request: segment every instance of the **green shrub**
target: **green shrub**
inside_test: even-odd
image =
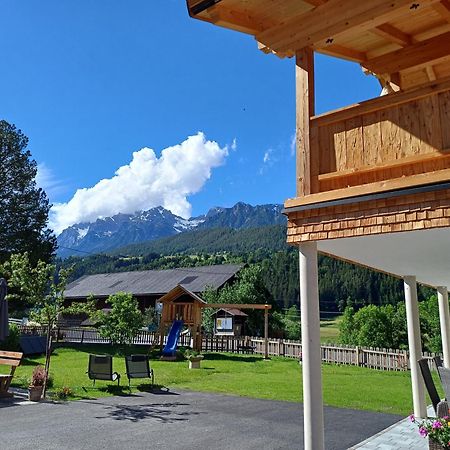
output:
[[[4,342],[0,342],[0,348],[1,350],[10,351],[19,351],[20,349],[20,336],[21,334],[19,328],[16,324],[11,324],[9,327],[9,335]]]

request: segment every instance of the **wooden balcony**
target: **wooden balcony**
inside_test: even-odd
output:
[[[450,180],[450,78],[436,82],[431,82],[418,89],[388,95],[321,115],[310,117],[310,194],[286,201],[287,208],[342,199],[352,197],[439,183]]]

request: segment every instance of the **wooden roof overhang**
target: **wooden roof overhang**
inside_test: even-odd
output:
[[[160,303],[170,303],[176,301],[180,297],[186,295],[192,298],[193,302],[199,304],[203,307],[206,303],[202,298],[182,285],[178,285],[161,297],[158,301]]]
[[[382,79],[392,81],[403,89],[450,76],[450,0],[252,0],[187,0],[189,16],[220,26],[253,35],[264,53],[273,53],[280,57],[292,57],[298,51],[308,47],[325,54],[360,63],[362,67]]]

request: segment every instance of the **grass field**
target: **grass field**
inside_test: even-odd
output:
[[[181,388],[191,390],[217,392],[259,398],[301,402],[301,367],[296,360],[284,358],[274,358],[266,362],[259,356],[210,353],[205,355],[201,370],[189,370],[187,361],[168,362],[156,360],[151,362],[155,372],[155,384],[174,390]],[[409,372],[388,372],[349,366],[323,365],[323,387],[325,404],[340,407],[360,409],[408,415],[412,408],[412,404]],[[95,398],[108,395],[129,394],[126,378],[124,360],[120,357],[114,357],[113,369],[122,375],[122,388],[118,390],[113,383],[97,381],[95,389],[85,373],[87,368],[88,353],[106,353],[114,351],[111,346],[91,346],[86,345],[78,347],[62,347],[55,350],[50,371],[54,381],[53,390],[66,386],[70,387],[77,398]],[[44,362],[43,357],[27,359],[17,370],[13,385],[19,387],[26,388],[34,365]],[[132,391],[147,390],[151,387],[146,380],[140,385],[140,380],[134,380]],[[5,368],[0,366],[2,373]]]
[[[339,336],[339,326],[343,316],[338,316],[333,318],[327,319],[321,319],[320,327],[321,343],[333,342],[337,344]]]

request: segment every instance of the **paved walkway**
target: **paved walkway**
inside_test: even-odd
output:
[[[26,401],[0,402],[0,420],[2,445],[9,450],[24,449],[59,449],[145,449],[149,448],[161,450],[191,449],[240,450],[287,450],[302,449],[302,405],[297,403],[252,399],[234,396],[192,392],[178,390],[174,392],[158,391],[154,393],[141,393],[137,395],[60,403],[31,403]],[[326,450],[345,450],[397,422],[401,417],[393,415],[325,407]]]
[[[408,417],[369,438],[357,445],[350,448],[349,450],[428,450],[428,440],[419,435],[417,425],[413,423],[412,424]],[[432,407],[428,407],[428,416],[432,417],[435,415]]]

